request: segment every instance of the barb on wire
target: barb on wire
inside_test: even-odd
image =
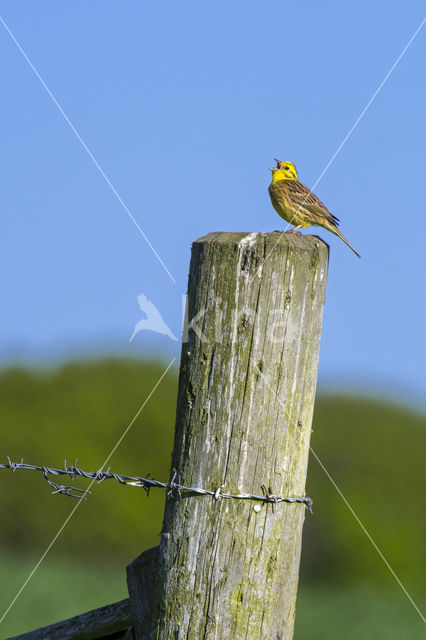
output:
[[[14,462],[7,456],[8,463],[0,464],[0,469],[9,469],[14,472],[18,470],[26,470],[39,471],[50,486],[54,489],[53,494],[57,493],[79,499],[84,499],[92,492],[69,485],[56,484],[49,476],[68,476],[72,479],[79,477],[94,480],[99,483],[112,478],[123,485],[138,487],[144,489],[148,497],[151,487],[166,488],[168,498],[174,498],[176,494],[181,498],[183,492],[187,495],[211,495],[216,501],[220,498],[231,499],[251,500],[276,505],[281,502],[294,503],[303,503],[312,513],[312,499],[308,497],[291,497],[274,495],[271,488],[266,489],[265,485],[261,485],[262,495],[248,494],[250,493],[235,494],[222,491],[224,485],[212,490],[182,485],[176,470],[174,470],[170,481],[166,483],[158,481],[153,478],[148,477],[131,476],[114,473],[109,468],[105,471],[101,469],[92,472],[88,472],[78,468],[77,461],[68,467],[65,460],[63,468],[55,468],[42,465],[33,465],[24,463],[22,458],[20,462]]]

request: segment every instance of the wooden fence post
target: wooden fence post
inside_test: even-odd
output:
[[[244,233],[211,233],[193,243],[188,289],[188,335],[182,349],[175,436],[172,464],[181,484],[236,493],[261,493],[262,484],[276,495],[304,497],[328,260],[328,246],[315,236]],[[176,494],[166,501],[154,609],[155,640],[190,640],[286,640],[292,638],[305,504],[296,503],[262,504],[247,500]]]

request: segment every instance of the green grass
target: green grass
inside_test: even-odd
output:
[[[423,599],[426,558],[426,512],[420,504],[426,490],[423,455],[426,448],[426,415],[382,401],[350,396],[318,396],[313,421],[312,446],[415,601]],[[0,372],[0,460],[6,462],[6,455],[32,463],[57,466],[77,460],[82,469],[95,470],[101,466],[164,370],[160,363],[115,360],[69,363],[55,370],[29,370],[18,367]],[[421,621],[370,542],[312,455],[308,467],[307,492],[314,500],[314,514],[307,513],[304,528],[296,639],[325,638],[421,638]],[[75,512],[49,554],[0,627],[1,638],[69,617],[125,597],[125,566],[147,548],[158,544],[166,492],[154,488],[148,499],[142,490],[107,481],[93,487],[92,495]],[[1,565],[0,616],[77,503],[52,493],[40,473],[0,470],[0,557]],[[168,479],[173,436],[177,383],[175,370],[167,375],[125,437],[109,463],[113,471],[130,475],[152,475],[160,480]],[[76,486],[85,487],[84,481],[75,481]]]
[[[421,507],[426,491],[426,475],[424,471],[424,459],[426,448],[426,415],[384,401],[351,396],[325,395],[317,397],[314,414],[311,446],[409,592],[425,588],[424,573],[426,565],[426,511]],[[380,583],[387,587],[393,579],[369,540],[313,455],[310,455],[306,492],[314,499],[313,514],[306,517],[304,531],[302,562],[302,576],[311,580],[332,581],[349,585],[355,581]]]
[[[379,400],[342,396],[323,396],[317,398],[314,415],[312,441],[313,448],[409,591],[423,588],[426,562],[426,511],[419,506],[426,491],[426,475],[423,470],[426,445],[426,416]],[[0,459],[6,462],[6,455],[32,463],[61,466],[65,458],[71,464],[77,457],[80,468],[94,470],[101,466],[164,370],[160,363],[117,360],[102,360],[93,362],[71,363],[55,370],[32,370],[13,368],[0,373]],[[148,499],[142,491],[107,481],[93,487],[93,494],[76,512],[55,546],[58,555],[100,561],[112,557],[124,565],[144,549],[158,544],[165,496],[164,490],[153,489]],[[315,459],[312,455],[308,467],[307,492],[314,500],[314,512],[306,517],[301,571],[303,579],[351,584],[354,580],[387,585],[392,579],[384,564]],[[46,547],[74,506],[73,500],[53,495],[40,474],[0,470],[0,513],[14,515],[0,519],[0,543],[2,548],[32,554]],[[169,478],[177,386],[176,372],[169,372],[108,463],[113,471],[130,475],[151,475],[162,481]],[[83,487],[88,484],[79,479],[75,486]]]
[[[300,587],[296,613],[295,640],[343,640],[414,640],[424,638],[426,629],[419,615],[396,583],[394,589],[378,589],[367,585],[354,587],[340,588],[328,586]]]
[[[424,638],[425,628],[419,616],[396,583],[392,589],[380,589],[365,585],[343,588],[324,586],[300,586],[297,606],[295,640],[360,640],[379,640],[412,640]],[[111,566],[106,562],[102,565],[58,560],[54,551],[51,552],[30,581],[0,627],[1,640],[84,612],[127,597],[124,567]],[[1,616],[36,563],[37,558],[4,557],[0,558],[2,581],[0,602]]]
[[[65,560],[57,557],[57,553],[52,550],[35,573],[0,625],[0,640],[86,612],[91,609],[115,602],[128,597],[126,582],[125,566],[120,567],[106,559],[103,564]],[[38,561],[40,557],[23,557],[11,554],[0,554],[1,589],[0,594],[0,619],[26,580]]]

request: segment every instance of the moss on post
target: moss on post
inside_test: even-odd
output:
[[[276,495],[304,497],[328,259],[328,248],[318,237],[285,234],[212,233],[194,242],[189,276],[187,308],[189,324],[182,350],[175,437],[172,464],[183,484],[210,489],[222,486],[231,493],[261,493],[261,484],[271,488]],[[156,630],[152,637],[164,639],[271,640],[292,638],[305,505],[297,504],[264,505],[256,512],[253,501],[195,496],[170,498],[166,503],[156,597]]]

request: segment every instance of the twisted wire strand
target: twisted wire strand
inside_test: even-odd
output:
[[[177,494],[182,498],[182,493],[189,495],[210,495],[216,500],[220,498],[231,499],[251,500],[275,505],[282,502],[293,503],[302,503],[312,512],[312,499],[308,497],[298,497],[280,496],[273,494],[272,489],[261,485],[262,495],[246,493],[236,494],[222,491],[223,485],[213,490],[183,485],[176,478],[178,472],[174,471],[171,480],[167,483],[158,481],[149,477],[129,476],[112,472],[109,467],[107,470],[99,469],[95,471],[85,471],[77,467],[77,461],[68,467],[65,459],[63,468],[56,468],[43,465],[33,465],[24,463],[22,458],[20,462],[14,462],[7,456],[8,462],[0,464],[0,469],[8,469],[14,472],[18,470],[40,471],[47,483],[54,489],[53,494],[60,494],[79,499],[86,499],[90,491],[72,486],[54,482],[49,476],[68,476],[72,479],[78,477],[95,480],[99,483],[112,478],[123,485],[139,487],[145,490],[147,497],[152,487],[167,489],[167,498],[173,498]]]

